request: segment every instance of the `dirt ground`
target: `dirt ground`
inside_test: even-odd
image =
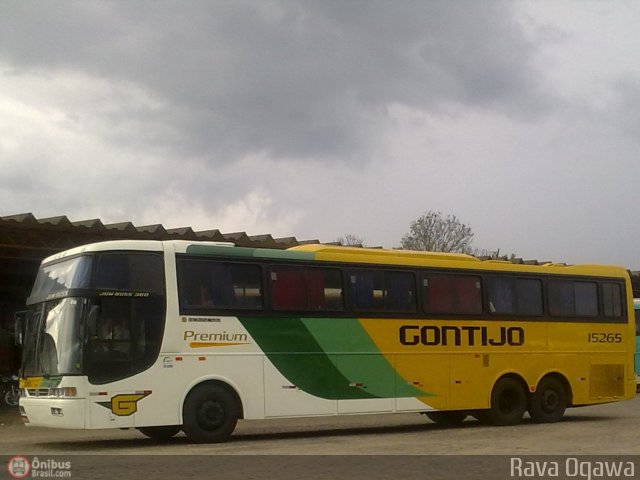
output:
[[[596,406],[568,409],[564,419],[560,423],[540,425],[532,423],[527,417],[520,425],[509,427],[493,427],[483,425],[470,418],[460,426],[453,428],[436,425],[420,414],[371,415],[248,421],[240,421],[234,434],[229,442],[215,445],[191,445],[182,434],[169,443],[159,443],[144,437],[137,430],[64,430],[27,427],[23,425],[16,410],[0,409],[0,455],[66,454],[185,455],[249,455],[262,454],[285,455],[354,455],[369,454],[422,455],[426,454],[507,455],[511,454],[544,455],[640,455],[640,397],[630,401]]]
[[[263,479],[330,480],[342,478],[355,479],[450,480],[512,479],[520,477],[513,469],[513,462],[521,461],[558,462],[560,474],[535,478],[587,478],[588,470],[577,476],[575,471],[561,471],[567,461],[586,467],[600,461],[621,461],[640,476],[640,397],[626,402],[567,410],[565,420],[555,424],[536,425],[527,418],[520,425],[511,427],[489,427],[470,419],[457,427],[442,427],[417,414],[373,415],[252,421],[241,421],[230,441],[222,444],[200,445],[190,444],[182,434],[169,443],[160,443],[146,438],[135,430],[74,431],[28,427],[23,425],[16,410],[0,410],[0,464],[0,480],[14,478],[8,473],[11,462],[19,455],[33,466],[55,461],[70,465],[68,470],[32,471],[31,475],[78,479],[149,478],[222,478],[226,480]]]

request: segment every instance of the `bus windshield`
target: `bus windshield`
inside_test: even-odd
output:
[[[163,256],[158,254],[145,252],[107,252],[77,257],[41,266],[29,301],[29,313],[25,322],[21,377],[60,375],[86,375],[93,384],[100,384],[128,377],[149,367],[155,360],[159,352],[164,326],[165,296]]]
[[[22,370],[22,376],[42,376],[79,374],[82,370],[82,337],[81,322],[84,300],[77,298],[66,298],[43,303],[30,310],[26,324]]]
[[[57,263],[41,267],[39,271],[28,303],[32,303],[65,296],[70,289],[86,288],[89,286],[91,269],[91,257],[81,256]]]

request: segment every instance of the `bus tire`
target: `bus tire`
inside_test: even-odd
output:
[[[518,424],[522,419],[527,407],[527,397],[524,389],[520,381],[512,377],[503,377],[494,385],[491,396],[491,408],[482,414],[486,416],[487,422],[498,426],[506,426]]]
[[[188,394],[183,407],[183,430],[190,441],[197,443],[219,443],[227,440],[234,430],[241,411],[237,396],[227,388],[219,384],[205,383],[195,388]]]
[[[138,430],[144,435],[150,438],[161,441],[166,441],[170,439],[174,436],[181,431],[182,427],[178,425],[173,425],[169,426],[161,426],[143,427],[139,427]]]
[[[20,395],[20,391],[16,389],[13,389],[6,391],[4,395],[4,402],[9,406],[14,407],[19,405]]]
[[[551,423],[559,421],[563,416],[568,404],[568,397],[567,392],[563,384],[559,379],[552,377],[545,377],[539,383],[534,393],[530,395],[528,410],[533,421],[537,423]]]
[[[469,413],[465,411],[430,411],[424,413],[430,420],[438,424],[443,425],[456,425],[461,424],[465,420]]]

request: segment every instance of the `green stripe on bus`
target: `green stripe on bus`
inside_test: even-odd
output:
[[[303,252],[283,250],[251,248],[245,247],[218,246],[208,245],[189,245],[185,253],[201,255],[215,255],[231,257],[242,257],[272,259],[297,260],[312,260],[316,257],[314,252]]]
[[[374,395],[362,389],[351,387],[349,380],[342,375],[333,362],[310,333],[299,318],[260,318],[239,317],[240,321],[280,373],[291,383],[305,392],[318,397],[328,399],[357,399],[376,398]]]
[[[301,320],[317,342],[326,353],[341,352],[350,352],[337,355],[330,355],[340,373],[352,382],[360,383],[364,385],[367,391],[378,397],[388,398],[396,396],[401,397],[414,397],[431,395],[410,385],[399,375],[381,352],[361,325],[358,319],[334,318],[311,319],[307,318]]]
[[[289,382],[309,394],[326,399],[359,399],[427,396],[428,394],[409,385],[401,378],[378,350],[356,319],[340,319],[320,318],[309,319],[291,318],[261,318],[240,317],[240,321],[277,369]]]
[[[255,249],[254,257],[259,258],[275,259],[292,260],[314,260],[316,255],[315,252],[306,252],[294,251],[282,250],[260,249]]]

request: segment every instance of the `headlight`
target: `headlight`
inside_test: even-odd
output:
[[[76,387],[65,387],[63,388],[54,388],[50,389],[50,395],[53,396],[60,398],[63,397],[76,397],[77,395],[77,391]]]

